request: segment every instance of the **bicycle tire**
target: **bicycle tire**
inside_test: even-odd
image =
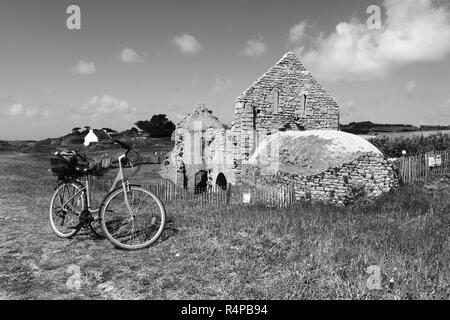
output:
[[[82,191],[83,187],[81,184],[75,181],[70,181],[59,184],[56,189],[51,199],[49,213],[50,224],[53,231],[58,237],[63,238],[69,238],[74,236],[79,232],[80,228],[76,228],[72,229],[71,227],[76,226],[79,221],[79,216],[85,208],[86,202],[86,195],[84,191]],[[64,188],[62,196],[63,198],[65,196],[65,192],[69,186],[73,187],[77,192],[81,192],[81,195],[75,200],[77,201],[76,206],[79,207],[81,202],[81,208],[74,210],[69,208],[68,212],[63,213],[59,212],[59,216],[54,210],[54,207],[57,197]],[[61,230],[65,222],[67,213],[74,215],[74,225],[69,225],[67,231]],[[65,202],[66,199],[62,200],[61,196],[59,199],[59,206],[63,205],[62,210],[67,210],[61,202],[61,201]],[[70,190],[68,195],[71,195]],[[74,205],[73,200],[71,205]],[[76,193],[73,191],[72,195]]]
[[[139,192],[143,194],[150,203],[145,209],[150,208],[142,213],[134,213],[130,220],[131,213],[127,212],[119,212],[115,207],[120,207],[124,208],[124,201],[118,198],[125,195],[123,188],[118,188],[110,192],[105,198],[102,203],[100,213],[100,223],[104,234],[110,242],[119,248],[126,250],[137,250],[145,248],[149,246],[153,243],[158,240],[165,226],[166,216],[166,211],[164,206],[160,199],[155,194],[148,190],[139,186],[131,185],[126,193],[129,198],[132,194],[133,200],[129,202],[131,207],[134,203],[135,192]],[[139,229],[134,233],[134,223],[138,214],[142,214],[139,219],[144,218],[151,213],[151,223],[144,228]],[[126,239],[133,241],[133,234],[137,236],[145,235],[146,240],[141,243],[132,244],[124,243]],[[157,227],[156,233],[147,239],[147,233],[152,231]],[[129,235],[125,232],[130,225],[131,222],[131,231]],[[123,214],[123,217],[116,217],[120,214]],[[117,204],[112,202],[117,200]],[[142,202],[138,202],[140,207]]]

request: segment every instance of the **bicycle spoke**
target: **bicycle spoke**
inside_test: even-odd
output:
[[[84,205],[82,189],[78,185],[71,183],[66,183],[58,187],[53,198],[50,210],[50,220],[53,231],[60,237],[69,237],[77,232],[77,227],[79,223],[79,216],[83,210]]]
[[[106,230],[104,230],[110,240],[117,245],[127,249],[140,248],[153,242],[158,238],[162,231],[165,219],[165,210],[146,189],[132,187],[133,189],[126,193],[126,199],[128,199],[128,205],[125,204],[125,193],[121,190],[116,193],[107,203],[103,212],[104,216],[102,221]]]
[[[126,225],[128,225],[128,220],[124,220],[126,221],[122,223],[115,228],[110,229],[110,232],[113,233],[114,233],[121,228]]]

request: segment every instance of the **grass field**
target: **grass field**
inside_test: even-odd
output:
[[[448,180],[405,186],[370,205],[339,208],[324,206],[300,206],[295,208],[274,210],[256,207],[202,208],[182,205],[167,207],[169,222],[160,241],[149,249],[133,252],[122,251],[114,248],[107,240],[97,239],[89,233],[82,234],[70,240],[59,239],[52,233],[48,219],[48,206],[57,179],[48,172],[48,155],[30,153],[0,152],[0,299],[312,299],[450,299],[450,188]],[[381,268],[381,289],[371,290],[367,287],[368,269],[372,264]],[[156,177],[157,167],[145,167],[140,178],[151,179]]]

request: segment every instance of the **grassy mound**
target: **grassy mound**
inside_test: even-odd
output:
[[[373,152],[377,154],[382,154],[379,150],[366,140],[358,136],[340,131],[326,130],[313,130],[309,131],[296,131],[280,132],[270,136],[261,143],[249,161],[250,164],[256,164],[260,166],[265,173],[277,173],[269,171],[275,169],[279,171],[308,176],[322,172],[329,168],[336,167],[354,160],[364,153]],[[278,168],[273,166],[275,162],[279,164]]]

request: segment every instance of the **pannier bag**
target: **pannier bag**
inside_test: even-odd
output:
[[[52,173],[60,178],[76,176],[75,168],[78,163],[76,156],[73,154],[63,154],[57,153],[55,157],[50,158],[51,169]]]

